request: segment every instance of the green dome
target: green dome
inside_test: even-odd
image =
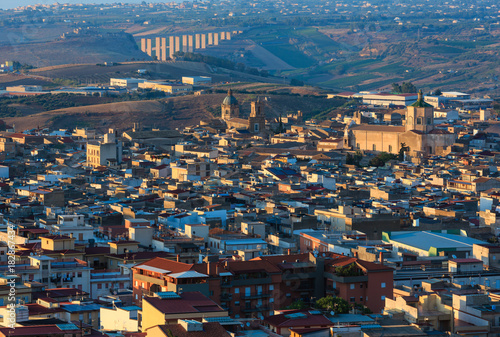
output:
[[[222,104],[225,105],[238,105],[238,101],[237,100],[232,94],[232,90],[230,89],[229,88],[228,94],[224,99]]]

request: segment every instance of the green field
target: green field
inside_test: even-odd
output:
[[[310,40],[317,46],[322,50],[328,52],[333,52],[338,50],[342,48],[342,45],[323,34],[318,32],[316,28],[304,28],[306,29],[294,30],[294,34],[298,36],[302,36]]]
[[[361,70],[366,67],[374,64],[382,62],[381,60],[373,59],[360,59],[362,60],[351,61],[347,61],[332,63],[329,64],[318,68],[317,70],[319,71],[328,72],[335,69],[336,67],[340,66],[344,66],[346,70],[354,70],[358,71]]]
[[[359,86],[359,90],[361,91],[378,89],[387,85],[401,81],[401,79],[399,78],[390,78],[392,79],[380,80],[382,81],[373,82],[369,84]]]
[[[462,53],[465,51],[462,49],[456,48],[454,47],[444,46],[436,45],[438,46],[433,46],[422,49],[427,52],[439,54],[457,54]]]
[[[304,54],[292,45],[272,45],[261,45],[266,49],[272,53],[276,56],[295,68],[306,68],[312,66],[316,62]]]
[[[439,41],[440,44],[444,44],[448,46],[463,48],[469,49],[473,49],[481,46],[485,46],[497,43],[496,41],[481,40],[479,41]]]
[[[298,29],[285,27],[287,28],[267,29],[255,29],[248,37],[281,59],[296,68],[306,68],[316,64],[315,58],[321,59],[325,53],[329,53],[337,51],[342,48],[342,45],[336,42],[320,32],[315,28],[300,28]],[[296,40],[296,46],[290,43],[290,39]],[[299,45],[304,51],[299,50]]]
[[[361,74],[352,76],[348,76],[341,78],[328,81],[319,84],[326,86],[338,88],[343,88],[356,85],[364,81],[376,78],[379,76],[373,74],[365,73],[366,74]]]
[[[371,70],[372,72],[385,73],[390,73],[399,74],[403,73],[408,69],[413,69],[410,67],[402,66],[403,62],[401,61],[377,68]]]

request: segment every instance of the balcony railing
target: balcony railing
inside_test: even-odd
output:
[[[226,294],[221,294],[221,301],[231,301],[232,297],[232,294],[230,294],[224,293]]]
[[[269,311],[270,309],[270,307],[266,307],[262,306],[260,307],[256,307],[250,308],[246,307],[241,310],[244,312],[260,312]]]
[[[232,282],[232,286],[236,287],[241,286],[251,285],[262,284],[268,284],[272,282],[271,277],[265,277],[263,278],[253,278],[243,279],[233,280]]]
[[[255,299],[266,298],[270,297],[270,294],[268,293],[257,293],[259,294],[247,295],[241,295],[241,298],[246,300],[249,299]]]

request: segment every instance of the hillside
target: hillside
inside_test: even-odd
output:
[[[61,128],[90,127],[103,131],[109,128],[115,128],[119,130],[126,130],[131,128],[134,122],[139,122],[143,125],[167,129],[187,126],[197,123],[201,120],[220,116],[220,105],[226,94],[222,93],[197,96],[191,95],[164,99],[156,101],[131,101],[74,107],[49,111],[22,117],[10,117],[3,119],[9,124],[15,124],[17,130],[24,130],[39,127],[49,127],[55,129]],[[268,94],[260,96],[266,101],[266,116],[275,117],[302,110],[306,118],[318,115],[324,115],[342,103],[317,96],[279,95]],[[250,112],[250,102],[258,98],[256,94],[234,94],[240,103],[242,117],[248,116]]]
[[[119,62],[134,59],[151,59],[139,50],[130,34],[121,34],[77,35],[62,39],[60,38],[49,41],[14,44],[8,43],[0,44],[0,60],[13,60],[39,67],[71,63],[92,63]]]

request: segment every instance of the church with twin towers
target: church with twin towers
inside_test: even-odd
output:
[[[205,49],[209,46],[218,46],[220,41],[231,40],[232,36],[242,33],[242,31],[222,31],[216,32],[190,34],[184,35],[158,36],[154,38],[141,38],[141,50],[150,56],[153,57],[160,61],[165,61],[169,58],[172,58],[176,52],[188,52],[192,53],[196,51]]]

